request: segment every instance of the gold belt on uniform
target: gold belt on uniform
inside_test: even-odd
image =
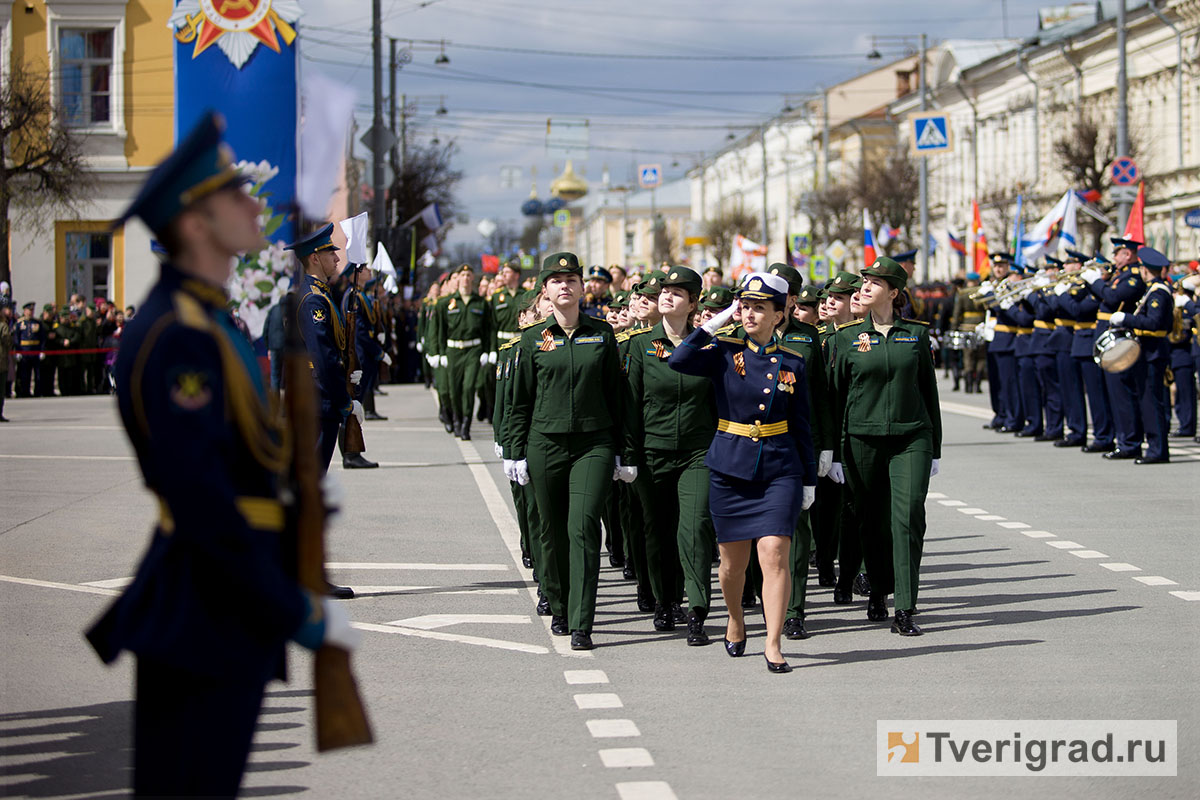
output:
[[[1134,329],[1135,335],[1140,336],[1153,337],[1158,338],[1167,336],[1169,332],[1158,330],[1154,331],[1138,329]]]
[[[985,316],[984,312],[974,311],[966,311],[961,314],[965,318],[982,318]]]
[[[1055,318],[1054,323],[1058,326],[1068,328],[1072,328],[1076,327],[1076,323],[1072,320],[1059,318]]]
[[[1086,322],[1075,322],[1074,327],[1078,330],[1086,330],[1093,329],[1097,326],[1095,321],[1088,321]]]
[[[1034,327],[1040,329],[1052,330],[1054,326],[1053,324],[1047,321],[1039,320],[1034,320]]]
[[[1097,319],[1099,320],[1106,321],[1110,320],[1112,316],[1112,312],[1097,312]]]
[[[39,345],[39,340],[20,340],[20,347],[31,347]]]
[[[1018,335],[1025,335],[1032,334],[1035,328],[1029,327],[1018,327],[1016,331]]]
[[[995,332],[1006,333],[1018,333],[1019,329],[1015,326],[1003,325],[997,324],[994,328]]]
[[[718,423],[718,431],[725,432],[754,439],[787,433],[789,424],[786,420],[774,423],[764,424],[758,423],[750,424],[736,423],[721,418]]]
[[[272,498],[249,496],[235,497],[235,505],[249,527],[256,530],[278,532],[284,530],[285,516],[282,502]],[[158,495],[159,511],[159,525],[165,534],[173,533],[175,526],[174,518],[164,498]]]

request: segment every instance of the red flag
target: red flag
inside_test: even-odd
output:
[[[990,265],[988,247],[985,233],[982,228],[980,212],[977,202],[973,200],[972,205],[971,241],[974,255],[973,262],[975,271],[982,277],[986,277],[990,271]]]
[[[481,254],[481,258],[482,272],[486,274],[494,274],[498,273],[499,267],[499,257],[496,255]]]
[[[1144,182],[1139,182],[1138,194],[1129,215],[1122,238],[1139,242],[1145,242],[1144,235],[1143,217],[1145,201],[1144,190]]]

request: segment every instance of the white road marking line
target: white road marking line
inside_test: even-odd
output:
[[[423,593],[443,595],[464,595],[468,594],[489,595],[518,595],[518,589],[514,588],[486,589],[481,588],[448,590],[433,586],[414,586],[364,585],[355,584],[353,588],[356,595],[366,596],[388,594],[404,594]]]
[[[571,685],[598,684],[608,684],[609,680],[606,674],[603,670],[564,670],[564,677],[567,683]]]
[[[1007,518],[997,515],[988,515],[984,514],[975,518],[981,521],[1005,521]]]
[[[961,513],[968,515],[976,516],[981,515],[986,515],[987,513],[984,509],[976,508],[957,508],[956,510]]]
[[[121,594],[118,590],[105,588],[74,584],[38,580],[12,576],[0,575],[0,581],[16,584],[47,588],[52,588],[83,593],[114,596]]]
[[[6,429],[15,432],[25,430],[52,431],[120,431],[124,428],[119,425],[64,425],[33,423],[27,423],[17,422]]]
[[[1047,541],[1046,544],[1054,548],[1067,550],[1072,549],[1083,549],[1083,545],[1070,541],[1058,540],[1060,541]]]
[[[80,585],[89,586],[100,588],[117,589],[122,588],[130,584],[133,579],[131,576],[111,579],[87,582],[84,582]]]
[[[479,454],[466,441],[454,440],[474,480],[489,513],[515,565],[521,569],[520,531],[518,523],[501,495],[496,483]],[[570,637],[553,636],[550,632],[551,617],[543,617],[542,621],[553,648],[561,656],[572,658],[589,659],[594,657],[592,651],[574,651],[570,649]],[[531,580],[526,588],[531,601],[536,604],[538,587]]]
[[[1071,554],[1084,559],[1092,559],[1109,558],[1109,556],[1098,551],[1085,549],[1083,550],[1069,550]]]
[[[503,564],[432,563],[381,562],[327,562],[325,566],[329,569],[348,570],[402,570],[425,571],[508,571],[509,567]]]
[[[1170,594],[1186,601],[1200,601],[1200,591],[1171,591]]]
[[[619,782],[616,786],[620,800],[677,800],[677,797],[666,781],[646,781],[644,782]]]
[[[623,703],[617,694],[613,693],[582,693],[572,695],[578,709],[583,710],[615,708],[623,708]]]
[[[482,614],[469,614],[431,614],[393,621],[384,624],[423,630],[432,630],[459,624],[528,624],[532,622],[532,618],[528,615]]]
[[[927,492],[926,500],[932,500],[943,499],[947,496],[943,493],[937,492]]]
[[[407,433],[444,432],[444,427],[429,427],[415,426],[411,427],[389,426],[378,426],[373,424],[366,427],[373,432],[377,431],[398,432]]]
[[[390,461],[381,461],[376,463],[378,463],[380,467],[424,467],[435,466],[434,462],[412,462]]]
[[[1032,538],[1055,538],[1055,535],[1047,531],[1033,530],[1022,530],[1021,533],[1026,536]]]
[[[1013,530],[1022,529],[1026,529],[1032,526],[1025,523],[1019,522],[1006,522],[997,522],[1000,527]]]
[[[654,761],[648,750],[644,748],[615,748],[611,749],[603,749],[598,751],[602,763],[607,768],[649,767],[654,766]]]
[[[73,455],[19,454],[0,454],[0,459],[23,460],[68,460],[91,461],[133,461],[136,459],[132,456],[97,456]]]
[[[943,400],[939,400],[939,406],[942,411],[978,419],[989,420],[993,419],[994,413],[989,409]]]
[[[596,719],[585,722],[593,738],[639,737],[640,732],[635,723],[629,719]]]
[[[1146,585],[1152,586],[1179,585],[1174,581],[1161,576],[1133,576],[1133,580],[1137,581]]]
[[[958,507],[967,505],[965,502],[957,500],[940,500],[937,502],[941,505],[949,507]]]
[[[352,627],[362,630],[383,633],[403,635],[449,642],[453,642],[535,654],[546,654],[550,652],[548,648],[536,645],[436,631],[423,630],[371,623],[353,622]]]
[[[1102,563],[1100,566],[1114,572],[1140,571],[1140,568],[1130,564],[1121,562],[1112,562],[1108,563]]]

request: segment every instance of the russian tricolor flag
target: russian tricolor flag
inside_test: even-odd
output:
[[[948,242],[952,250],[962,255],[966,256],[966,248],[964,242],[953,234],[952,232],[947,231],[947,236]]]
[[[870,266],[876,261],[876,254],[873,235],[868,210],[864,208],[863,213],[864,247],[864,266]]]

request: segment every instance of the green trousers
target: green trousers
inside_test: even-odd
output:
[[[636,481],[634,485],[622,483],[617,484],[614,489],[618,496],[620,507],[620,516],[627,564],[632,565],[636,578],[638,599],[653,599],[653,594],[646,557],[645,534],[645,510],[642,503],[642,497],[635,489]],[[638,481],[645,480],[640,474]]]
[[[479,359],[483,351],[480,346],[462,349],[446,348],[447,365],[445,371],[452,412],[459,417],[470,418],[474,411],[475,396],[478,386],[480,367]]]
[[[810,511],[802,511],[793,532],[791,551],[792,565],[792,586],[789,604],[785,619],[794,617],[804,619],[807,583],[810,565],[809,561],[813,532]]]
[[[711,573],[715,537],[708,509],[710,474],[704,463],[707,449],[690,452],[646,449],[642,470],[645,477],[643,503],[648,521],[645,527],[646,557],[651,586],[656,602],[662,605],[678,602],[686,590],[689,607],[707,613],[711,603]]]
[[[605,545],[611,555],[619,555],[619,560],[623,562],[625,557],[623,526],[621,515],[621,493],[618,487],[614,486],[608,497],[603,516],[603,524],[605,535]]]
[[[598,585],[602,514],[611,486],[616,453],[610,430],[589,433],[545,434],[534,431],[529,434],[526,456],[544,536],[544,563],[538,567],[543,589],[555,616],[566,616],[570,630],[590,632],[593,626]]]
[[[826,478],[819,478],[817,482],[817,490],[815,503],[810,509],[812,520],[813,538],[815,545],[818,566],[830,569],[839,553],[839,520],[841,516],[841,486]]]
[[[932,457],[932,437],[930,431],[924,430],[901,436],[847,436],[844,454],[848,486],[856,499],[865,558],[873,594],[885,595],[894,591],[896,610],[912,610],[917,602],[920,564],[926,527],[925,507]]]

